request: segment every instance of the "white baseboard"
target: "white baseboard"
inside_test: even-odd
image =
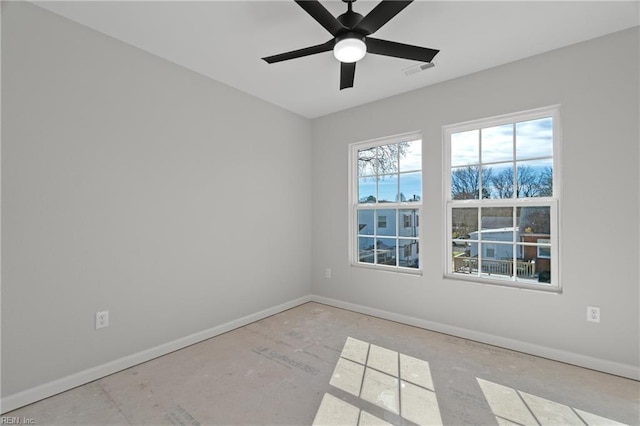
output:
[[[221,334],[311,301],[434,331],[514,350],[636,380],[640,380],[640,372],[637,367],[605,360],[489,334],[433,322],[422,319],[338,300],[316,295],[307,295],[238,319],[184,337],[77,373],[1,398],[0,409],[2,414],[98,379]]]
[[[636,366],[624,364],[557,349],[534,344],[490,334],[447,325],[396,313],[342,301],[321,296],[314,295],[310,297],[312,301],[380,318],[475,341],[505,348],[541,357],[603,372],[636,380],[640,380],[640,369]]]
[[[227,332],[251,323],[311,301],[311,296],[307,295],[238,319],[175,340],[137,353],[126,356],[104,364],[75,373],[71,375],[2,398],[0,405],[2,414],[43,399],[112,374],[169,353]]]

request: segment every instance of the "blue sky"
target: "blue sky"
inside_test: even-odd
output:
[[[374,176],[359,178],[358,195],[358,200],[371,196],[375,197],[378,201],[385,201],[394,202],[399,201],[398,193],[402,193],[407,201],[415,196],[422,198],[422,177],[420,171],[422,167],[422,140],[415,140],[413,141],[408,141],[405,155],[400,157],[398,169],[400,173],[391,174],[380,176],[376,179]],[[373,168],[366,173],[374,173]]]
[[[552,118],[548,117],[524,122],[516,123],[514,136],[514,126],[510,124],[451,134],[451,166],[477,165],[480,161],[480,152],[482,155],[482,164],[494,162],[513,161],[514,141],[516,160],[522,160],[538,158],[551,158],[553,154]]]

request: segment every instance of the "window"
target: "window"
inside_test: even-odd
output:
[[[387,223],[386,216],[383,215],[379,215],[378,218],[378,228],[385,228],[387,227]]]
[[[486,244],[485,247],[485,257],[488,258],[495,258],[495,245],[490,244]]]
[[[447,126],[443,128],[444,163],[447,174],[445,181],[445,213],[447,234],[445,268],[445,276],[511,286],[559,291],[558,256],[558,204],[560,196],[558,173],[559,133],[559,109],[554,106],[488,119]]]
[[[537,247],[537,257],[540,258],[550,259],[551,258],[550,247],[550,240],[548,239],[537,239],[538,243],[542,243]]]
[[[410,134],[350,145],[351,188],[350,193],[351,217],[350,227],[351,263],[358,266],[416,273],[420,271],[419,248],[420,231],[419,222],[422,206],[422,142],[420,134]]]

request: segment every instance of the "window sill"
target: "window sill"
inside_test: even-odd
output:
[[[422,269],[397,267],[393,266],[376,265],[361,263],[351,263],[352,267],[364,269],[369,270],[373,270],[386,272],[395,273],[406,275],[421,276],[423,273]]]
[[[560,286],[544,283],[535,284],[533,283],[529,284],[521,281],[514,281],[503,279],[495,279],[476,276],[468,276],[461,274],[455,274],[447,273],[443,275],[445,280],[454,280],[483,285],[489,285],[520,290],[530,290],[554,294],[561,294],[562,290]]]

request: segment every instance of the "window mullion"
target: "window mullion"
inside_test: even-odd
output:
[[[396,156],[395,160],[396,166],[396,201],[399,205],[395,207],[394,214],[395,212],[395,266],[398,267],[400,266],[399,229],[399,223],[400,217],[399,204],[402,200],[401,190],[400,183],[400,144],[396,144]]]
[[[518,197],[518,186],[517,184],[518,180],[518,176],[516,150],[517,139],[516,132],[516,123],[512,123],[512,136],[513,134],[512,144],[513,166],[512,164],[513,172],[513,181],[512,183],[513,187],[513,191],[512,198],[517,199]]]
[[[518,247],[517,235],[519,235],[519,230],[517,226],[517,214],[518,208],[515,204],[512,209],[512,226],[513,230],[512,253],[512,266],[513,272],[512,281],[517,281],[517,277],[518,271],[517,272],[518,262],[518,255],[517,251]]]
[[[478,258],[477,261],[477,266],[478,270],[477,274],[480,278],[482,270],[482,252],[484,248],[482,238],[482,206],[478,206],[478,216],[477,218],[478,228],[477,247],[478,245],[477,254]]]
[[[479,160],[478,173],[479,174],[478,179],[478,192],[477,196],[479,200],[483,200],[483,184],[484,186],[483,177],[483,163],[482,152],[483,136],[483,132],[481,128],[479,131],[479,149],[478,156]]]

